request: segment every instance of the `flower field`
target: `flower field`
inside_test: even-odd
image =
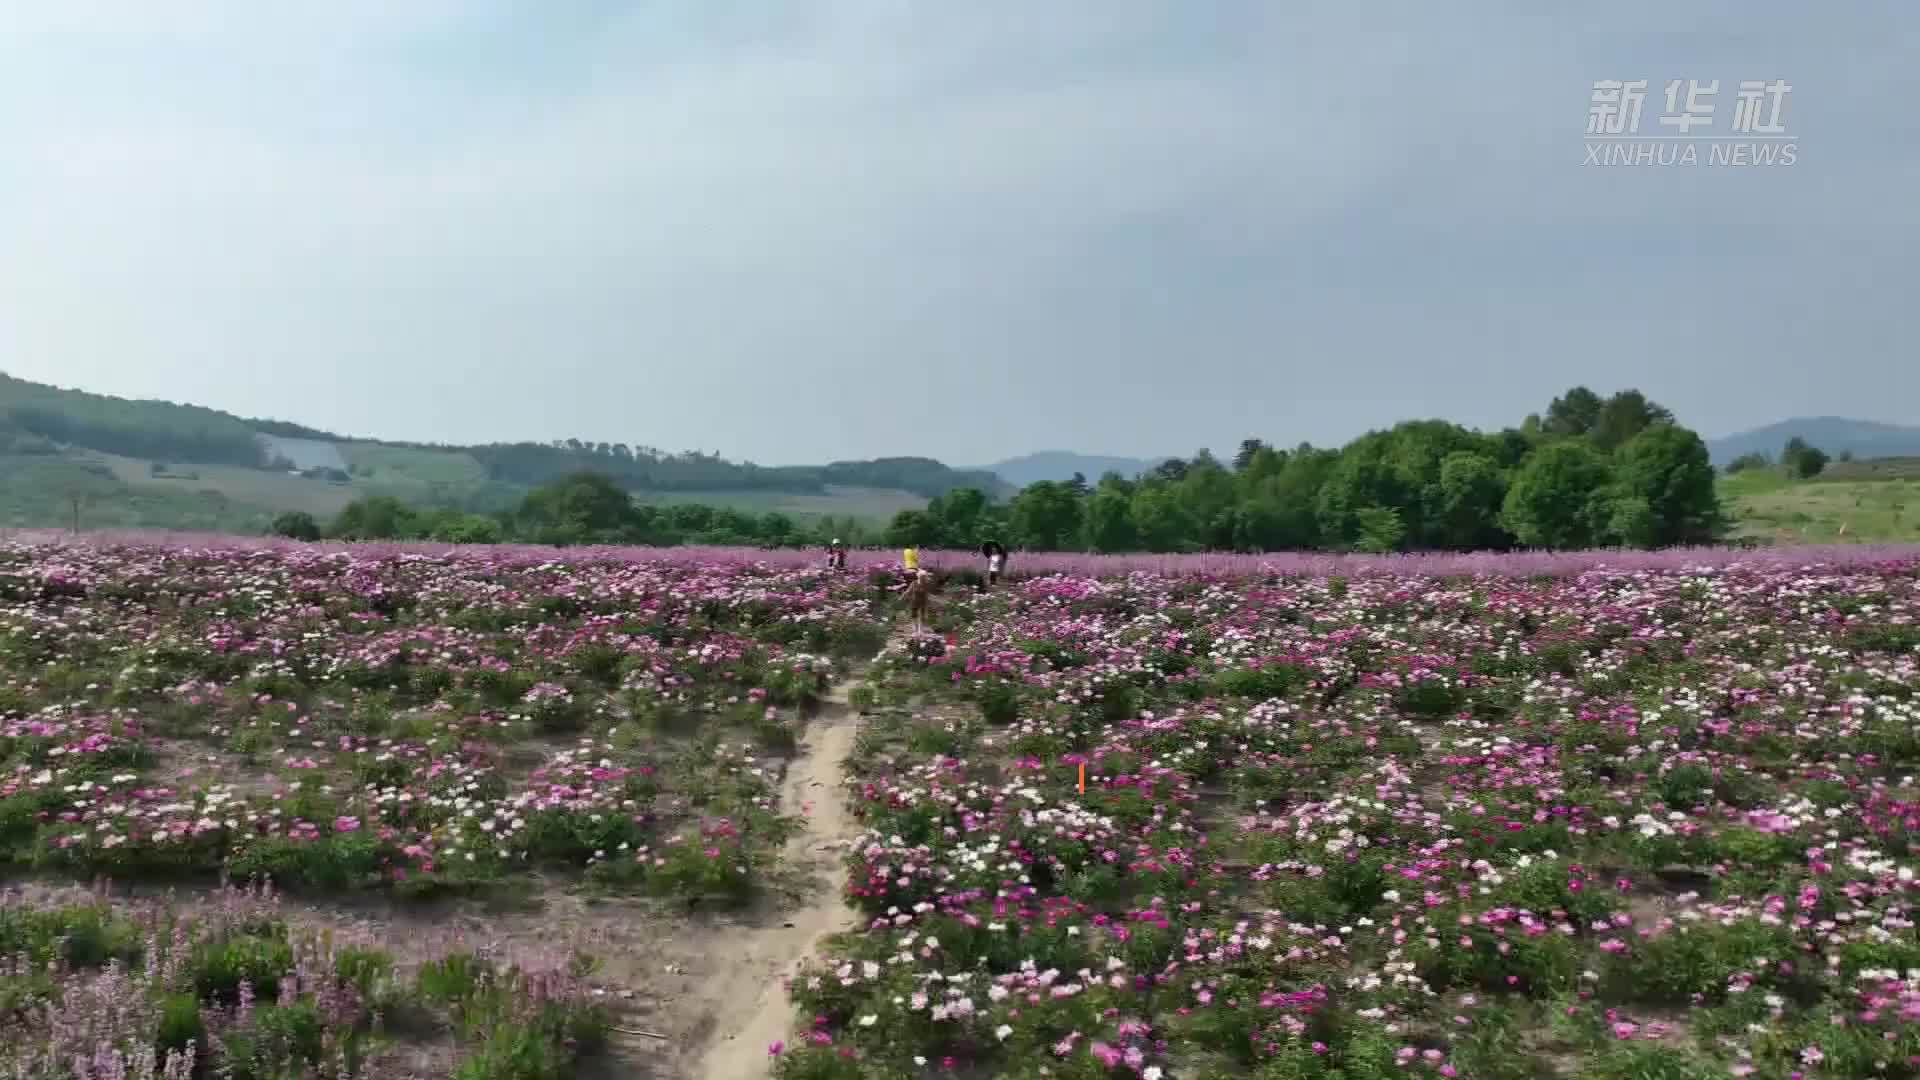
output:
[[[1886,552],[1845,565],[1667,561],[1548,577],[1415,575],[1038,577],[946,607],[940,643],[892,652],[875,667],[852,793],[866,830],[849,859],[846,890],[860,923],[791,984],[805,1030],[775,1055],[784,1078],[933,1076],[1205,1078],[1899,1076],[1920,1076],[1920,958],[1912,836],[1920,826],[1920,561]]]
[[[8,873],[206,888],[220,880],[265,881],[308,898],[364,894],[405,901],[527,893],[545,882],[713,908],[741,908],[759,899],[798,816],[778,803],[779,758],[792,754],[800,717],[852,657],[869,658],[882,644],[884,588],[860,578],[726,562],[589,561],[256,548],[19,543],[0,548],[0,864]],[[67,1075],[40,1062],[50,1044],[138,1067],[152,1017],[194,1008],[178,979],[119,974],[106,981],[125,1022],[76,1036],[66,1020],[44,1011],[0,1047],[0,1076]],[[365,1011],[335,1016],[294,1049],[251,1071],[222,1056],[234,1076],[333,1075],[372,1021]],[[29,948],[0,985],[0,998],[22,1004],[100,982],[99,965],[37,982],[45,957]],[[163,962],[141,936],[190,916],[146,915],[116,955],[130,967]],[[238,1037],[232,993],[200,999],[207,1031]],[[291,928],[246,929],[247,947],[292,963]],[[473,1049],[473,1077],[565,1076],[486,1059],[492,1039]],[[74,918],[118,925],[136,916],[92,907]],[[520,1016],[545,998],[534,997],[489,1003]],[[79,1075],[121,1076],[102,1063]],[[213,1048],[197,1040],[203,1074]],[[0,955],[16,951],[0,925]],[[205,931],[225,942],[231,925]]]
[[[1473,1078],[1920,1077],[1920,940],[1910,834],[1920,830],[1920,551],[1877,549],[1372,559],[1015,557],[1013,580],[988,593],[951,585],[934,600],[935,639],[896,633],[895,574],[880,555],[838,575],[801,556],[745,551],[341,546],[20,535],[0,544],[0,867],[22,887],[0,910],[0,1076],[437,1076],[505,1080],[579,1076],[608,1055],[609,1003],[650,989],[610,978],[580,949],[511,957],[469,942],[385,940],[336,930],[351,904],[456,904],[524,894],[620,897],[650,926],[728,917],[712,954],[791,900],[792,853],[811,825],[785,777],[832,685],[852,679],[860,717],[841,800],[857,822],[844,854],[845,926],[789,983],[795,1033],[765,1049],[768,1071],[792,1078]],[[199,897],[171,903],[78,895],[44,883],[98,879]],[[601,1075],[700,1076],[691,1044],[662,1073],[616,1068]]]

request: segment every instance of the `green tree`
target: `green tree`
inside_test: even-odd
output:
[[[1188,538],[1198,547],[1217,550],[1231,548],[1233,541],[1236,477],[1203,449],[1194,459],[1173,489],[1192,530]]]
[[[1606,490],[1611,480],[1608,462],[1591,444],[1577,439],[1551,443],[1534,452],[1515,473],[1503,501],[1501,524],[1523,544],[1536,547],[1574,549],[1594,546],[1603,534],[1606,512]]]
[[[756,534],[762,542],[778,546],[791,546],[798,542],[799,532],[792,518],[785,514],[777,512],[770,512],[761,516],[757,523]]]
[[[608,476],[597,472],[584,471],[570,474],[534,489],[522,501],[516,516],[543,541],[558,543],[611,542],[624,539],[626,530],[635,521],[632,498]]]
[[[1805,479],[1818,475],[1827,465],[1829,458],[1825,452],[1805,442],[1802,438],[1795,436],[1787,442],[1781,455],[1781,461],[1795,478]]]
[[[493,519],[473,514],[463,514],[446,526],[442,534],[436,537],[450,543],[461,544],[498,544],[504,539],[504,531],[500,523]]]
[[[413,535],[413,510],[391,496],[367,496],[349,503],[336,518],[332,531],[335,536],[354,540],[401,539]]]
[[[1146,478],[1166,482],[1176,482],[1184,476],[1188,466],[1187,462],[1183,459],[1175,457],[1164,459],[1147,472]]]
[[[1143,484],[1132,499],[1131,514],[1139,541],[1148,551],[1173,552],[1195,550],[1199,546],[1194,539],[1195,524],[1170,484]]]
[[[1101,553],[1118,553],[1136,550],[1139,546],[1139,537],[1133,521],[1131,493],[1109,486],[1104,483],[1087,501],[1085,515],[1085,543],[1089,550]]]
[[[1271,478],[1261,483],[1253,497],[1263,510],[1254,520],[1263,531],[1255,551],[1313,550],[1324,545],[1317,510],[1319,493],[1341,458],[1339,451],[1317,449],[1304,443],[1286,455],[1285,463]],[[1255,462],[1255,470],[1262,468],[1261,462]]]
[[[1357,534],[1354,546],[1357,551],[1373,553],[1386,553],[1398,550],[1404,538],[1406,531],[1398,510],[1390,507],[1365,507],[1356,512]]]
[[[1597,394],[1583,386],[1576,386],[1551,402],[1540,428],[1547,436],[1566,437],[1588,435],[1597,424],[1603,403]]]
[[[1610,451],[1618,448],[1643,431],[1658,424],[1672,424],[1673,418],[1671,411],[1646,398],[1637,388],[1616,392],[1602,404],[1596,416],[1590,435],[1599,448]]]
[[[1647,548],[1658,546],[1660,542],[1661,523],[1648,500],[1638,496],[1621,494],[1608,501],[1608,519],[1605,530],[1609,541],[1628,547]]]
[[[1614,472],[1621,495],[1644,501],[1653,519],[1652,544],[1656,546],[1708,542],[1718,534],[1722,518],[1707,448],[1696,432],[1664,422],[1644,430],[1622,446],[1616,456]]]
[[[940,523],[925,510],[902,510],[897,513],[889,524],[884,535],[885,542],[891,547],[937,547],[940,535]]]
[[[1082,531],[1082,503],[1065,484],[1051,481],[1040,481],[1029,485],[1017,494],[1010,503],[1008,513],[1010,535],[1015,545],[1038,551],[1066,550],[1076,545]]]
[[[1491,458],[1473,451],[1456,451],[1442,458],[1431,531],[1443,547],[1459,550],[1477,550],[1506,547],[1510,541],[1499,523],[1500,509],[1506,493],[1506,482],[1501,470]]]
[[[1362,526],[1357,512],[1368,507],[1393,508],[1404,526],[1404,544],[1417,549],[1448,547],[1453,543],[1444,513],[1445,493],[1442,488],[1442,464],[1451,453],[1479,451],[1485,444],[1482,436],[1445,421],[1406,421],[1389,430],[1371,432],[1355,440],[1340,452],[1339,458],[1319,492],[1316,506],[1324,538],[1333,543],[1350,545],[1359,541]]]
[[[309,513],[296,511],[280,514],[273,520],[271,528],[274,535],[297,540],[310,542],[320,540],[322,533],[319,523]]]
[[[957,548],[971,547],[977,540],[982,527],[987,522],[989,501],[986,493],[978,488],[962,487],[945,493],[931,500],[926,511],[936,526],[937,535],[927,542],[932,545]]]

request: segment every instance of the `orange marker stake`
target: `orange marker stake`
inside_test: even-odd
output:
[[[1078,784],[1079,792],[1084,794],[1085,788],[1085,762],[1079,764],[1079,780]]]

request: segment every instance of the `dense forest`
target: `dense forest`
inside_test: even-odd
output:
[[[157,402],[137,401],[56,388],[0,375],[0,435],[11,439],[23,434],[57,443],[82,446],[128,457],[213,464],[265,466],[264,452],[252,429],[238,418],[215,410]]]
[[[780,513],[753,514],[735,509],[697,504],[652,505],[639,503],[603,473],[581,472],[562,477],[529,491],[514,508],[491,513],[479,513],[452,508],[412,506],[388,495],[357,499],[327,524],[303,513],[285,513],[274,520],[273,533],[306,541],[327,537],[352,540],[391,539],[429,540],[453,543],[632,544],[671,546],[685,543],[784,547],[820,546],[835,538],[862,545],[882,542],[882,532],[853,518],[815,517],[803,519]]]
[[[1035,482],[1003,503],[981,488],[957,488],[936,495],[925,509],[903,511],[881,530],[851,520],[800,522],[780,513],[757,515],[703,506],[636,506],[614,478],[597,471],[571,473],[546,482],[510,510],[486,516],[450,510],[415,511],[392,499],[360,500],[323,531],[345,538],[421,538],[459,542],[819,544],[837,535],[855,545],[973,547],[990,536],[1018,549],[1123,552],[1330,550],[1372,552],[1614,546],[1655,547],[1713,541],[1725,530],[1706,447],[1697,434],[1677,424],[1669,411],[1632,389],[1605,398],[1578,386],[1514,428],[1483,434],[1440,420],[1415,420],[1363,435],[1338,450],[1299,445],[1288,450],[1247,438],[1228,462],[1203,449],[1191,459],[1168,459],[1136,480],[1109,473],[1098,481]],[[312,520],[282,521],[285,534],[319,536],[323,528]]]

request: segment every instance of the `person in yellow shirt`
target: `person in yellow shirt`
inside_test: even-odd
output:
[[[917,547],[907,546],[903,551],[903,562],[905,571],[910,574],[916,574],[919,569],[919,553]]]

